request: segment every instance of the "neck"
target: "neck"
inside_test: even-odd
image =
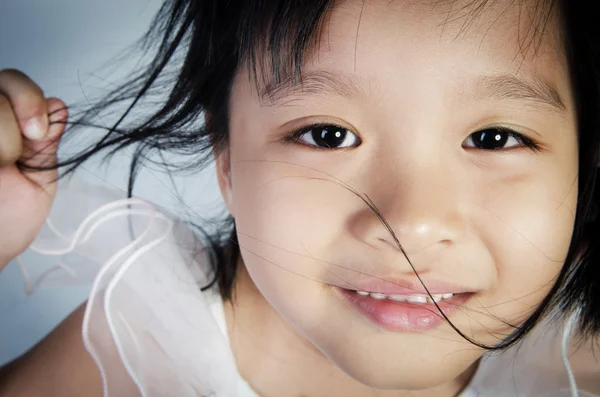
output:
[[[313,397],[338,396],[356,397],[360,396],[385,397],[455,397],[462,391],[474,374],[477,367],[477,362],[457,378],[447,383],[428,390],[408,391],[396,391],[372,389],[356,381],[345,374],[280,316],[264,298],[253,282],[244,265],[240,264],[232,300],[224,303],[225,314],[230,342],[240,374],[258,394],[264,397],[307,396]]]

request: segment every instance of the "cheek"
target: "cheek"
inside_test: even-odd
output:
[[[318,281],[322,278],[323,267],[317,258],[333,241],[342,229],[345,215],[350,211],[350,207],[357,198],[352,199],[352,194],[331,180],[323,180],[321,175],[296,165],[288,164],[275,164],[271,162],[251,162],[234,168],[235,180],[234,197],[237,229],[244,259],[251,272],[253,268],[260,268],[259,279],[271,275],[278,278],[278,283],[291,275],[312,279]]]
[[[577,197],[577,185],[574,172],[557,171],[546,173],[543,178],[530,176],[525,176],[506,185],[506,189],[495,190],[493,197],[487,197],[475,224],[483,241],[494,260],[497,280],[494,288],[488,290],[483,298],[494,315],[517,323],[525,320],[547,294],[561,270],[569,248],[572,235]]]

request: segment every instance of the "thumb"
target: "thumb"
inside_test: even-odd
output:
[[[47,106],[49,118],[49,129],[45,139],[41,140],[32,140],[23,136],[23,152],[19,161],[23,166],[23,174],[35,184],[52,194],[54,193],[57,174],[55,169],[44,171],[35,170],[35,168],[41,168],[54,167],[57,162],[57,152],[59,145],[60,138],[65,130],[66,122],[68,118],[68,111],[67,107],[63,101],[57,98],[47,98]]]

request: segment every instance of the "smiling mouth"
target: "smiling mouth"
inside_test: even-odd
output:
[[[426,331],[434,328],[446,321],[445,317],[451,316],[475,294],[470,292],[433,294],[430,296],[426,294],[409,294],[405,295],[393,294],[387,294],[357,290],[351,290],[338,287],[334,287],[335,291],[347,302],[351,304],[353,311],[365,317],[377,326],[393,332],[415,332]]]

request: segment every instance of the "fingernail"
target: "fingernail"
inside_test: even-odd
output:
[[[41,121],[39,118],[34,117],[28,120],[25,125],[24,130],[24,135],[28,138],[34,140],[40,140],[44,139],[46,135],[45,130]]]

